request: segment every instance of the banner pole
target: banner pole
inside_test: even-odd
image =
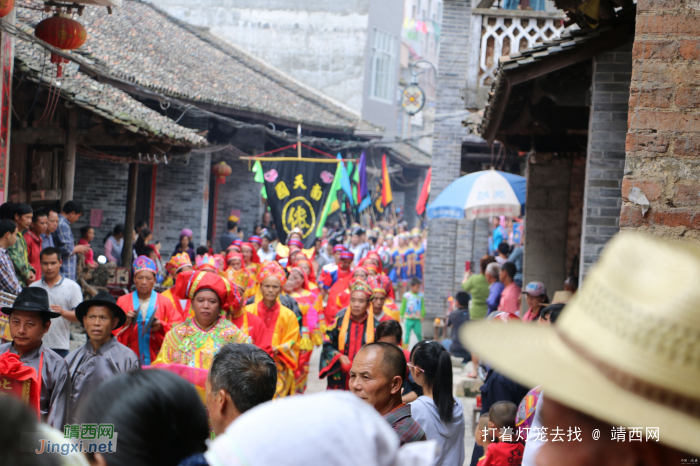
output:
[[[297,131],[297,149],[298,159],[301,159],[302,157],[301,137],[301,126],[302,125],[298,124]]]

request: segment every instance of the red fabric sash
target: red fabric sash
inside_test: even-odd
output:
[[[30,406],[34,408],[40,417],[41,373],[41,369],[43,366],[43,350],[40,357],[39,373],[33,368],[25,364],[20,361],[19,355],[8,351],[0,355],[0,389],[3,393],[7,393],[17,396]],[[28,397],[24,391],[27,381],[30,385]]]

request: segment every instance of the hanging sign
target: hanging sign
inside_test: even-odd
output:
[[[314,163],[292,158],[287,161],[262,162],[264,182],[268,198],[268,202],[280,240],[285,243],[291,232],[297,228],[300,232],[305,248],[313,247],[316,237],[315,232],[333,181],[333,176],[328,177],[329,164],[323,163]]]
[[[402,106],[408,115],[414,115],[421,111],[425,103],[425,95],[422,89],[416,84],[411,84],[403,90],[401,102]]]

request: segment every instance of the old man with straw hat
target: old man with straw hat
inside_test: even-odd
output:
[[[543,387],[544,397],[540,415],[548,440],[541,448],[536,460],[538,466],[618,465],[657,466],[693,463],[700,454],[700,262],[700,248],[686,243],[671,242],[636,233],[621,233],[609,243],[599,262],[586,279],[584,287],[568,305],[555,325],[550,327],[512,323],[477,323],[463,327],[462,338],[469,348],[504,374],[525,385]]]

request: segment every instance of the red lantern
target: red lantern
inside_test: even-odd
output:
[[[64,50],[73,50],[78,48],[86,42],[87,36],[87,32],[83,26],[77,21],[64,14],[57,14],[42,21],[36,26],[35,31],[36,37],[57,48]],[[61,69],[60,65],[69,61],[52,53],[51,62],[59,64],[57,72],[57,76],[61,76]]]
[[[223,161],[212,166],[212,173],[217,177],[216,182],[218,184],[225,184],[226,180],[226,177],[230,176],[232,172],[232,168]]]
[[[0,17],[4,17],[8,15],[14,8],[15,4],[14,0],[0,0]]]

